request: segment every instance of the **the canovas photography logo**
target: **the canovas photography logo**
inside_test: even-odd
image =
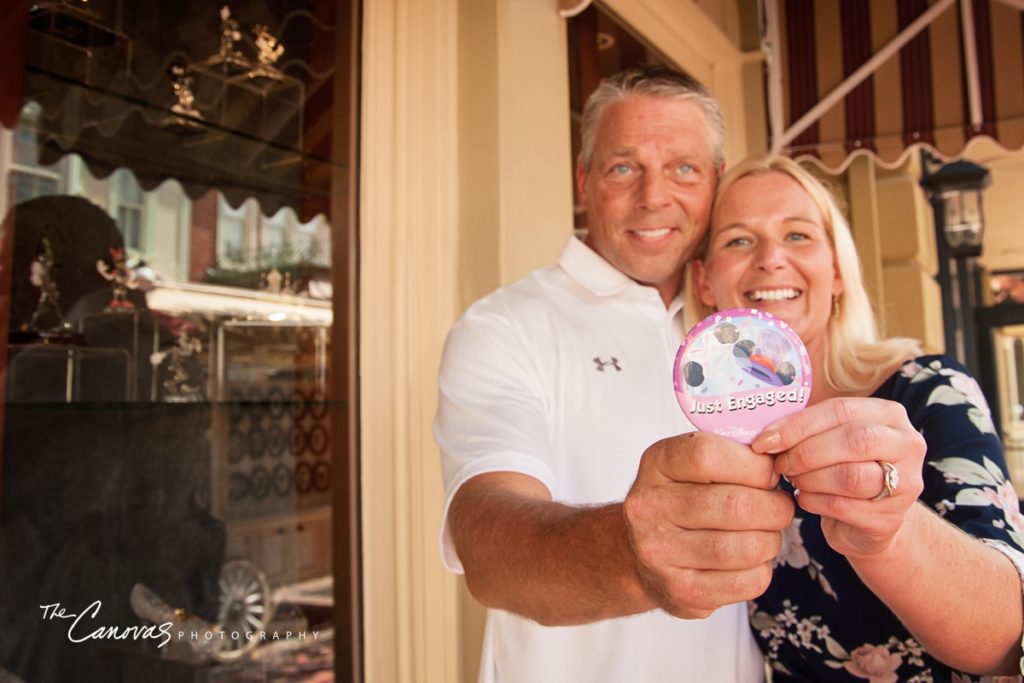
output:
[[[273,641],[297,639],[302,640],[318,640],[319,631],[222,630],[214,627],[197,628],[197,623],[167,621],[157,624],[125,626],[101,625],[100,616],[102,601],[96,600],[81,611],[71,612],[59,602],[40,606],[43,621],[62,620],[68,624],[67,637],[71,643],[81,643],[92,640],[154,640],[161,648],[173,641],[187,641],[195,643],[221,641],[250,641],[254,640]]]

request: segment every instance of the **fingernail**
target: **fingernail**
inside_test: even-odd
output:
[[[778,431],[769,428],[759,434],[752,445],[753,450],[763,453],[774,454],[781,452],[781,436]]]

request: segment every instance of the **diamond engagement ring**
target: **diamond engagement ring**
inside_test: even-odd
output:
[[[871,499],[871,501],[878,501],[891,496],[898,487],[899,483],[899,473],[895,466],[891,463],[882,461],[876,461],[883,471],[883,488],[880,493]]]

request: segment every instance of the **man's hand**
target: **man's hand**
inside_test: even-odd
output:
[[[753,452],[749,447],[712,434],[695,432],[659,441],[646,450],[641,461],[638,475],[623,505],[627,528],[637,563],[637,574],[648,596],[665,611],[682,618],[704,618],[723,605],[754,599],[766,590],[772,575],[771,562],[781,548],[781,531],[791,523],[794,511],[792,499],[784,492],[774,489],[779,479],[773,468],[773,459]]]

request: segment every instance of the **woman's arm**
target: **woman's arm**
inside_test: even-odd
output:
[[[1012,563],[997,550],[949,523],[917,501],[924,488],[925,453],[958,446],[954,443],[928,443],[912,424],[902,403],[875,398],[828,399],[767,428],[752,444],[754,451],[776,454],[776,471],[789,478],[798,491],[797,502],[804,510],[822,516],[822,530],[831,547],[846,557],[865,583],[889,607],[930,653],[953,668],[976,673],[1018,673],[1022,627],[1021,580]],[[938,502],[948,493],[958,502],[957,490],[965,475],[951,472],[946,487],[937,471],[945,460],[930,468],[929,479],[942,491],[925,491],[925,498]],[[900,479],[891,496],[875,499],[883,489],[882,461],[895,465]],[[998,466],[988,470],[978,463],[976,476],[995,476]],[[963,501],[980,511],[976,494]],[[967,525],[981,526],[968,517]]]
[[[907,512],[904,524],[887,549],[876,554],[847,558],[862,580],[900,619],[928,651],[953,668],[973,673],[1006,675],[1020,673],[1022,619],[1021,580],[1011,561],[1000,552],[958,529],[921,504],[914,504]]]

